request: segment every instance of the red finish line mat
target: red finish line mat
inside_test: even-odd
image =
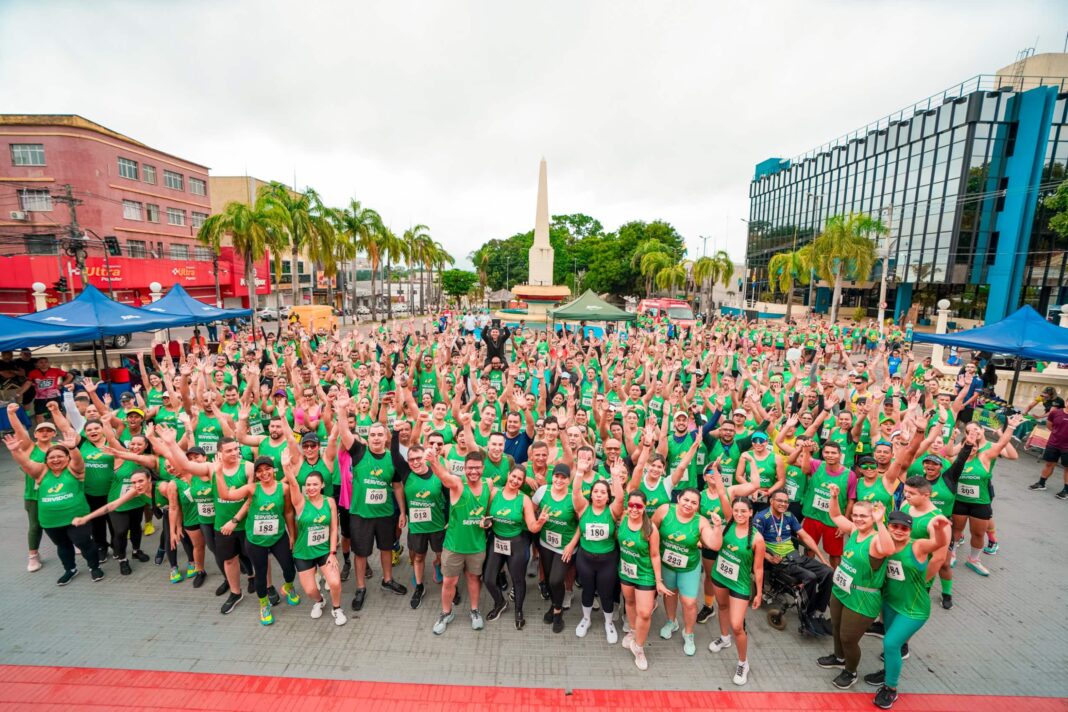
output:
[[[875,710],[871,702],[874,693],[833,693],[745,692],[573,690],[546,688],[508,688],[372,682],[92,668],[73,668],[0,665],[0,709],[9,710],[216,710],[259,712],[270,710],[322,712],[345,709],[424,712],[437,709],[474,711],[542,709],[587,712],[647,712],[651,710],[725,710],[813,712],[825,710]],[[999,712],[1068,712],[1068,700],[1052,698],[917,694],[903,694],[893,709],[902,712],[957,712],[961,710],[995,709]]]

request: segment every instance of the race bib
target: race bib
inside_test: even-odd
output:
[[[197,509],[199,517],[212,518],[215,516],[215,510],[214,503],[210,501],[206,502],[202,501],[197,503]]]
[[[978,485],[973,485],[961,483],[958,483],[957,494],[962,497],[977,499],[980,495],[980,489]]]
[[[429,523],[431,520],[431,509],[428,507],[418,507],[410,509],[410,521],[414,523]]]
[[[688,556],[671,550],[668,550],[664,552],[662,559],[665,564],[671,567],[684,570],[688,563]]]
[[[848,593],[851,591],[853,583],[853,577],[845,572],[841,567],[837,567],[833,575],[833,584]]]
[[[636,580],[638,576],[638,568],[637,564],[623,561],[621,563],[621,574],[625,577],[634,580]]]
[[[501,555],[507,556],[511,556],[511,540],[507,539],[495,538],[493,548],[494,552]]]
[[[251,435],[258,436],[264,435],[265,432],[263,424],[261,422],[257,422],[250,425],[249,432]]]
[[[591,523],[586,525],[585,530],[585,538],[589,541],[602,541],[608,539],[609,535],[609,528],[607,524],[601,523]]]
[[[131,483],[124,482],[121,486],[120,491],[119,497],[121,498],[123,496],[133,488]]]
[[[218,444],[217,441],[208,441],[201,444],[200,446],[204,451],[206,455],[212,455],[216,453]]]
[[[369,505],[375,505],[384,504],[387,500],[387,490],[385,489],[375,488],[377,489],[367,489],[365,495],[365,503]]]
[[[829,512],[830,503],[830,499],[815,493],[813,500],[812,508],[825,512]]]
[[[273,518],[254,519],[253,527],[255,536],[271,536],[277,534],[279,530],[278,524],[278,520]]]
[[[786,491],[790,500],[792,501],[796,499],[799,487],[797,483],[793,481],[786,481]]]
[[[717,558],[717,572],[724,578],[728,580],[737,582],[738,578],[738,565],[735,563],[727,561],[722,555]]]
[[[314,547],[327,542],[329,535],[329,527],[313,527],[308,529],[307,536],[307,545],[310,547]]]
[[[894,580],[900,581],[904,581],[905,579],[903,568],[900,561],[894,560],[887,560],[887,577]]]
[[[356,427],[356,434],[362,438],[366,439],[369,434],[370,426],[360,425]]]
[[[451,459],[448,461],[449,465],[449,470],[451,474],[458,476],[464,476],[464,460],[453,460]]]
[[[562,547],[562,536],[559,532],[551,531],[544,531],[545,538],[545,542],[548,546],[558,548]]]

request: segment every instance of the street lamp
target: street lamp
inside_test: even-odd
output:
[[[814,312],[815,271],[813,266],[810,270],[810,278],[808,304],[810,315]],[[812,193],[806,191],[805,196],[808,200],[814,200],[817,206],[817,210],[823,196],[818,194]],[[812,217],[812,235],[811,240],[814,241],[815,235],[816,216],[813,210]]]
[[[889,254],[891,247],[891,229],[893,213],[893,203],[881,209],[880,212],[887,212],[888,217],[887,222],[886,240],[880,250],[882,261],[879,304],[878,307],[878,316],[880,336],[885,335],[885,316],[887,285],[887,277]]]
[[[756,289],[755,285],[756,281],[750,273],[749,260],[749,241],[751,234],[750,221],[744,218],[738,218],[747,225],[747,230],[746,251],[744,271],[745,277],[753,286],[753,301],[755,301],[756,295]],[[748,299],[747,295],[749,287],[747,284],[743,292],[743,307]]]

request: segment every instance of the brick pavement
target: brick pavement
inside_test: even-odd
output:
[[[251,595],[229,617],[218,614],[220,600],[211,594],[221,578],[210,560],[208,584],[195,592],[189,583],[169,584],[166,568],[133,562],[134,575],[120,578],[116,561],[105,564],[106,579],[94,585],[85,570],[65,589],[54,586],[60,570],[51,543],[44,543],[45,568],[35,574],[25,572],[25,532],[21,498],[22,478],[5,453],[0,463],[0,559],[8,581],[0,601],[0,664],[102,667],[362,680],[560,688],[730,690],[734,650],[712,655],[706,645],[718,632],[715,618],[697,629],[698,654],[693,659],[683,655],[679,638],[664,642],[654,635],[664,619],[659,609],[654,615],[647,674],[638,673],[628,652],[605,643],[599,612],[587,639],[574,637],[577,612],[566,613],[566,632],[555,636],[540,620],[544,605],[535,589],[527,602],[527,630],[515,631],[510,611],[480,632],[474,632],[461,614],[443,637],[429,632],[437,613],[438,587],[432,583],[422,609],[412,612],[406,599],[379,590],[380,575],[371,581],[366,608],[339,629],[327,615],[315,622],[308,617],[310,605],[276,607],[276,624],[262,628]],[[952,612],[936,606],[930,621],[916,637],[900,683],[904,692],[1063,696],[1068,690],[1062,679],[1068,658],[1068,624],[1065,587],[1068,555],[1060,543],[1068,530],[1068,502],[1025,490],[1038,469],[1033,457],[1024,453],[1020,462],[998,464],[995,508],[1003,548],[997,557],[985,557],[993,576],[985,580],[959,566]],[[828,692],[833,672],[816,668],[814,658],[829,651],[829,641],[804,641],[795,633],[795,617],[786,631],[771,630],[761,612],[750,613],[750,690]],[[861,673],[878,669],[879,639],[865,637]],[[346,610],[355,585],[352,578],[344,585]],[[410,568],[402,564],[396,578],[409,584]],[[145,550],[153,554],[158,534],[150,537]],[[488,610],[488,596],[483,594],[482,611]]]

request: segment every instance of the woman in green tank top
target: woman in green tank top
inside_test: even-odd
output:
[[[348,621],[341,607],[341,589],[340,570],[336,556],[339,540],[338,517],[336,505],[333,499],[324,495],[325,482],[322,474],[315,470],[306,475],[302,491],[297,479],[297,473],[302,468],[289,461],[284,466],[287,489],[295,515],[296,535],[293,550],[294,565],[305,593],[313,602],[311,617],[316,620],[321,617],[325,602],[315,577],[317,569],[326,582],[330,591],[333,617],[337,626],[343,625]]]
[[[192,577],[194,589],[202,586],[206,578],[205,565],[205,540],[201,527],[205,525],[211,527],[214,521],[215,509],[211,476],[193,476],[174,467],[170,461],[165,460],[165,468],[171,469],[172,480],[160,483],[159,493],[166,503],[167,522],[160,542],[166,540],[166,552],[171,568],[170,583],[179,583],[186,577]],[[188,564],[184,575],[177,565],[177,542],[181,542],[187,556]]]
[[[946,550],[950,541],[951,521],[940,515],[935,516],[929,525],[934,538],[913,539],[913,517],[901,511],[890,513],[888,527],[894,550],[886,559],[886,574],[882,589],[882,605],[881,610],[885,631],[883,643],[885,671],[866,676],[866,682],[882,685],[876,695],[876,704],[885,708],[890,705],[879,705],[879,701],[896,702],[898,683],[902,666],[902,648],[929,618],[931,606],[927,580],[929,564],[938,565],[936,558]]]
[[[79,549],[90,568],[94,582],[104,577],[99,565],[97,549],[87,525],[73,525],[73,519],[89,512],[84,493],[85,466],[80,453],[73,447],[77,436],[72,430],[64,434],[67,445],[53,445],[46,450],[44,463],[30,460],[30,452],[23,449],[15,436],[10,434],[4,437],[4,442],[23,472],[34,480],[38,489],[38,515],[41,526],[56,546],[58,556],[64,568],[64,573],[56,583],[64,586],[77,574],[75,547]]]
[[[576,557],[577,578],[582,588],[581,600],[582,616],[576,628],[576,637],[585,637],[591,625],[591,617],[595,595],[599,598],[604,616],[607,641],[611,646],[619,642],[613,619],[616,590],[619,584],[618,573],[618,553],[615,535],[617,524],[622,515],[626,469],[621,461],[617,461],[613,469],[611,483],[600,479],[591,484],[589,497],[583,495],[582,472],[576,468],[572,485],[572,499],[579,526],[579,546]]]
[[[854,501],[850,519],[843,515],[838,504],[839,486],[832,482],[828,486],[830,494],[829,516],[843,536],[847,537],[842,557],[833,575],[833,594],[830,607],[834,642],[834,653],[817,659],[817,664],[825,668],[844,668],[832,683],[843,690],[855,683],[861,654],[859,642],[870,625],[880,614],[882,602],[882,588],[886,570],[886,559],[893,551],[893,542],[884,523],[884,508],[881,502]]]
[[[108,515],[114,526],[114,548],[120,563],[120,573],[127,576],[132,572],[125,555],[126,540],[128,531],[133,544],[133,526],[139,527],[144,505],[152,491],[151,471],[132,462],[124,462],[116,471],[116,485],[112,489],[113,494],[105,505],[83,516],[75,517],[72,521],[73,526],[80,526],[98,517]],[[134,554],[141,553],[139,560],[148,561],[148,557],[138,548]],[[139,540],[134,545],[139,547]]]
[[[666,600],[675,594],[663,584],[660,554],[660,534],[647,515],[645,494],[640,490],[628,492],[626,514],[618,526],[617,537],[620,553],[620,579],[626,618],[631,630],[623,637],[623,647],[633,653],[637,668],[645,671],[649,666],[644,650],[650,626],[651,615],[659,592]]]
[[[119,567],[121,575],[129,575],[132,571],[126,554],[127,540],[132,547],[132,557],[143,563],[148,562],[150,558],[141,550],[143,517],[146,505],[151,505],[153,493],[150,488],[148,496],[136,497],[112,508],[109,517],[113,534],[112,543],[115,554],[119,561]],[[157,465],[156,457],[145,453],[148,443],[145,435],[135,435],[130,437],[128,448],[123,448],[109,428],[105,425],[110,446],[104,446],[101,450],[115,458],[115,466],[107,497],[109,502],[115,503],[118,498],[132,487],[130,476],[138,470],[144,471],[151,480]]]
[[[249,506],[244,528],[248,553],[253,565],[256,592],[260,602],[260,623],[269,626],[274,620],[268,595],[267,577],[269,566],[268,555],[272,555],[282,569],[285,582],[283,588],[288,604],[294,606],[299,604],[300,598],[293,585],[296,575],[290,543],[295,538],[295,531],[289,531],[289,515],[292,511],[290,484],[276,481],[274,464],[270,457],[257,457],[253,466],[254,482],[233,488],[228,483],[222,467],[215,468],[215,479],[218,496],[221,500],[234,502],[249,499]],[[288,465],[294,467],[297,463]]]

